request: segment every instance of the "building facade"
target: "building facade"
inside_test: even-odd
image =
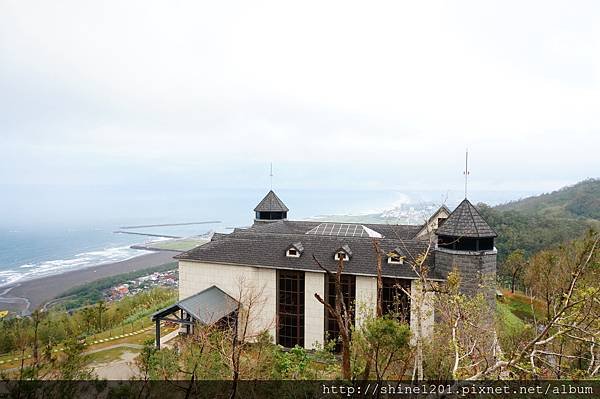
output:
[[[427,221],[420,225],[361,224],[286,220],[289,209],[271,190],[254,210],[256,219],[251,227],[235,230],[229,234],[215,234],[210,242],[179,255],[179,294],[182,305],[162,312],[160,316],[179,309],[182,321],[193,321],[212,311],[202,308],[202,292],[216,288],[225,301],[235,300],[244,308],[247,297],[262,298],[253,303],[249,322],[251,332],[268,331],[276,343],[289,348],[298,345],[311,349],[323,344],[326,339],[336,338],[339,330],[336,322],[316,298],[315,294],[333,304],[335,300],[334,284],[328,271],[334,274],[341,259],[345,268],[341,279],[345,302],[350,309],[356,326],[375,313],[377,300],[377,254],[373,243],[378,242],[382,263],[383,288],[382,293],[383,312],[408,322],[414,329],[417,313],[406,292],[414,295],[421,287],[411,264],[413,259],[425,253],[429,279],[443,281],[454,267],[461,272],[465,292],[472,294],[484,290],[492,299],[496,288],[484,286],[485,278],[496,274],[495,232],[490,228],[470,202],[466,199],[452,212],[443,206]],[[431,303],[433,293],[428,293],[421,321],[426,334],[432,332],[435,316]],[[186,303],[195,303],[196,309],[190,309]]]

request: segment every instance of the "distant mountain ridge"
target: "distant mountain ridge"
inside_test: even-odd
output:
[[[600,179],[588,179],[546,194],[529,197],[492,207],[482,203],[477,206],[485,220],[497,231],[498,235],[496,245],[501,263],[513,250],[522,249],[528,257],[541,250],[553,247],[574,239],[578,238],[591,228],[600,229]]]
[[[600,179],[588,179],[549,193],[520,199],[492,207],[484,203],[477,203],[477,208],[488,223],[498,234],[496,244],[500,263],[513,251],[521,249],[529,256],[541,250],[578,238],[591,228],[600,229]],[[358,215],[326,215],[313,218],[315,220],[351,223],[422,224],[439,206],[432,203],[406,204],[381,212]]]
[[[594,178],[590,178],[570,186],[567,186],[552,192],[536,196],[529,197],[499,205],[493,208],[502,211],[514,210],[526,214],[532,215],[534,214],[560,218],[575,219],[591,219],[600,220],[600,179]]]

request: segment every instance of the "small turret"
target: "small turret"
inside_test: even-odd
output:
[[[435,253],[435,264],[436,272],[446,276],[455,268],[459,271],[461,278],[461,291],[472,296],[482,291],[490,305],[494,305],[497,262],[497,251],[494,245],[494,240],[497,234],[487,223],[473,205],[465,198],[436,231],[437,239],[437,247]]]
[[[287,219],[287,213],[289,210],[286,206],[276,194],[271,190],[267,194],[254,209],[255,213],[255,221],[260,222],[269,222]]]
[[[438,237],[438,247],[462,251],[490,251],[494,249],[494,238],[498,236],[495,231],[490,227],[477,210],[467,199],[464,199],[437,230],[436,233]]]

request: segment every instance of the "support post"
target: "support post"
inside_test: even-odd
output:
[[[156,338],[156,348],[160,350],[160,321],[157,317],[156,322],[156,332],[155,330]]]

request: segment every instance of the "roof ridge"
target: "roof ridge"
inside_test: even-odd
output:
[[[488,237],[497,237],[497,233],[489,225],[481,215],[475,206],[465,197],[449,216],[445,222],[440,226],[436,232],[437,235],[444,235],[460,237],[475,237],[479,238]]]
[[[254,211],[260,212],[262,211],[267,212],[271,211],[276,212],[286,212],[290,210],[287,207],[283,202],[272,189],[263,198],[255,208]]]
[[[470,216],[477,234],[478,235],[480,234],[479,231],[477,224],[473,215],[472,209],[470,209],[474,207],[469,200],[468,204],[467,208],[468,208]],[[465,199],[466,201],[466,198]]]

